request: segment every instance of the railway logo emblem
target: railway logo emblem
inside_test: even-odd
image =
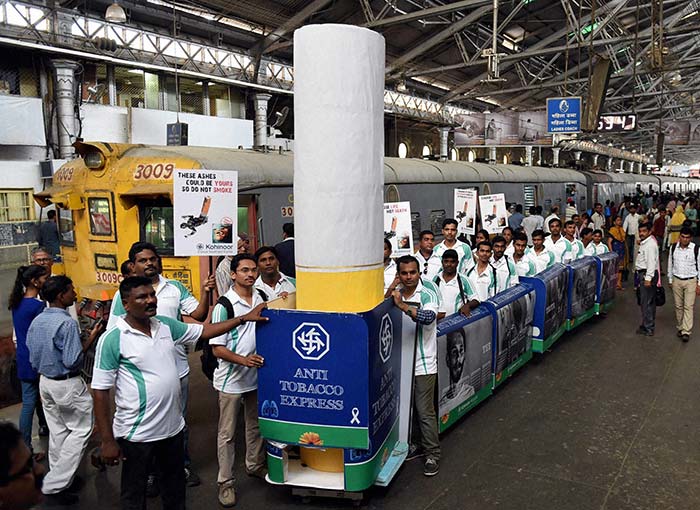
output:
[[[305,323],[299,325],[292,333],[292,346],[296,353],[303,359],[308,360],[317,361],[324,357],[330,350],[330,336],[324,328],[319,323]]]
[[[383,363],[386,363],[389,359],[391,355],[393,344],[393,324],[389,315],[390,314],[385,314],[382,318],[379,335],[379,351],[380,357]]]
[[[569,108],[569,104],[567,100],[565,99],[561,101],[560,100],[559,106],[560,112],[564,113],[568,112]]]

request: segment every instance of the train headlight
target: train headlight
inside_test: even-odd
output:
[[[106,162],[104,157],[101,152],[94,151],[96,152],[90,152],[86,153],[83,159],[86,166],[91,169],[99,169],[103,168]]]

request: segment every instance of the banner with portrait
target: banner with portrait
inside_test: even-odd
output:
[[[478,194],[476,190],[472,189],[454,189],[454,217],[458,223],[458,233],[463,234],[474,235],[476,227],[477,206],[477,198]]]
[[[392,202],[384,204],[384,237],[391,243],[392,249],[392,258],[397,258],[404,255],[413,255],[412,220],[410,206],[410,202]]]
[[[482,227],[491,234],[500,234],[507,225],[507,212],[506,208],[505,197],[503,193],[498,194],[482,195],[478,196],[482,223]]]
[[[438,325],[437,353],[438,363],[438,398],[439,428],[440,432],[445,430],[491,393],[492,373],[492,354],[491,349],[493,333],[493,323],[492,316],[485,307],[479,307],[467,318],[460,314],[455,314],[444,319]]]

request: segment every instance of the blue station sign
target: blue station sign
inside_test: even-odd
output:
[[[547,107],[547,129],[548,133],[577,133],[581,131],[581,97],[561,97],[559,98],[548,98],[546,103]]]

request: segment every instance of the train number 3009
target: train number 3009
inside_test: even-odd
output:
[[[160,163],[154,164],[139,164],[134,171],[133,178],[136,179],[170,179],[175,168],[175,165],[171,163],[166,164]]]
[[[121,274],[114,272],[96,272],[96,281],[99,283],[118,284],[123,280],[123,276]]]

